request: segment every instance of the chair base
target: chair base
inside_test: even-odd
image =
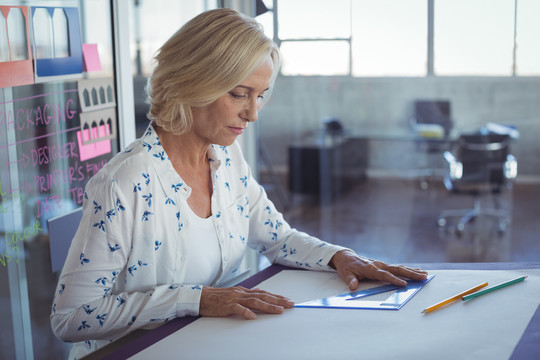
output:
[[[445,169],[439,168],[424,168],[422,169],[418,169],[412,170],[406,173],[406,178],[409,179],[418,181],[418,185],[421,190],[426,190],[430,187],[431,183],[440,183],[444,179],[445,173]]]
[[[478,217],[489,217],[498,220],[498,226],[499,234],[503,234],[508,226],[509,220],[509,212],[502,209],[498,209],[484,208],[480,206],[480,200],[475,198],[474,208],[470,209],[448,210],[441,212],[437,221],[438,226],[442,228],[446,227],[449,218],[458,218],[459,220],[456,226],[456,235],[462,235],[465,229],[466,224],[471,222]]]

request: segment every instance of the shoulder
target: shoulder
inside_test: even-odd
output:
[[[145,147],[142,138],[133,143],[124,151],[115,155],[88,183],[87,187],[106,187],[108,184],[115,183],[121,186],[125,186],[130,185],[146,174],[153,172],[152,154]]]

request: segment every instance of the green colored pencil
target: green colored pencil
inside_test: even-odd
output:
[[[463,301],[473,299],[482,295],[487,294],[494,291],[525,280],[528,276],[524,276],[508,281],[492,287],[477,292],[469,295],[464,296],[462,299]]]

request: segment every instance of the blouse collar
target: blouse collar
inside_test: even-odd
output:
[[[176,172],[173,167],[169,157],[163,147],[155,129],[151,123],[141,138],[142,145],[152,156],[153,160],[163,165]],[[216,147],[226,151],[226,147],[217,145],[211,145],[208,150],[207,155],[210,162],[210,166],[213,171],[217,171],[221,163]]]

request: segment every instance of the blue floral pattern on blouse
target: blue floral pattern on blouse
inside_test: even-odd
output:
[[[175,171],[151,124],[145,134],[129,146],[127,150],[116,155],[86,186],[80,228],[72,242],[71,248],[58,284],[52,309],[51,324],[57,336],[68,341],[80,342],[77,346],[88,352],[137,328],[155,326],[175,317],[198,314],[201,286],[197,284],[184,284],[186,260],[189,250],[188,231],[183,231],[191,225],[184,218],[191,189]],[[267,197],[265,192],[252,176],[239,147],[236,143],[229,147],[211,146],[208,152],[213,184],[212,208],[213,220],[222,253],[221,275],[216,285],[234,276],[248,246],[267,256],[270,261],[293,267],[321,270],[331,270],[327,264],[333,254],[343,248],[331,245],[291,228]]]

